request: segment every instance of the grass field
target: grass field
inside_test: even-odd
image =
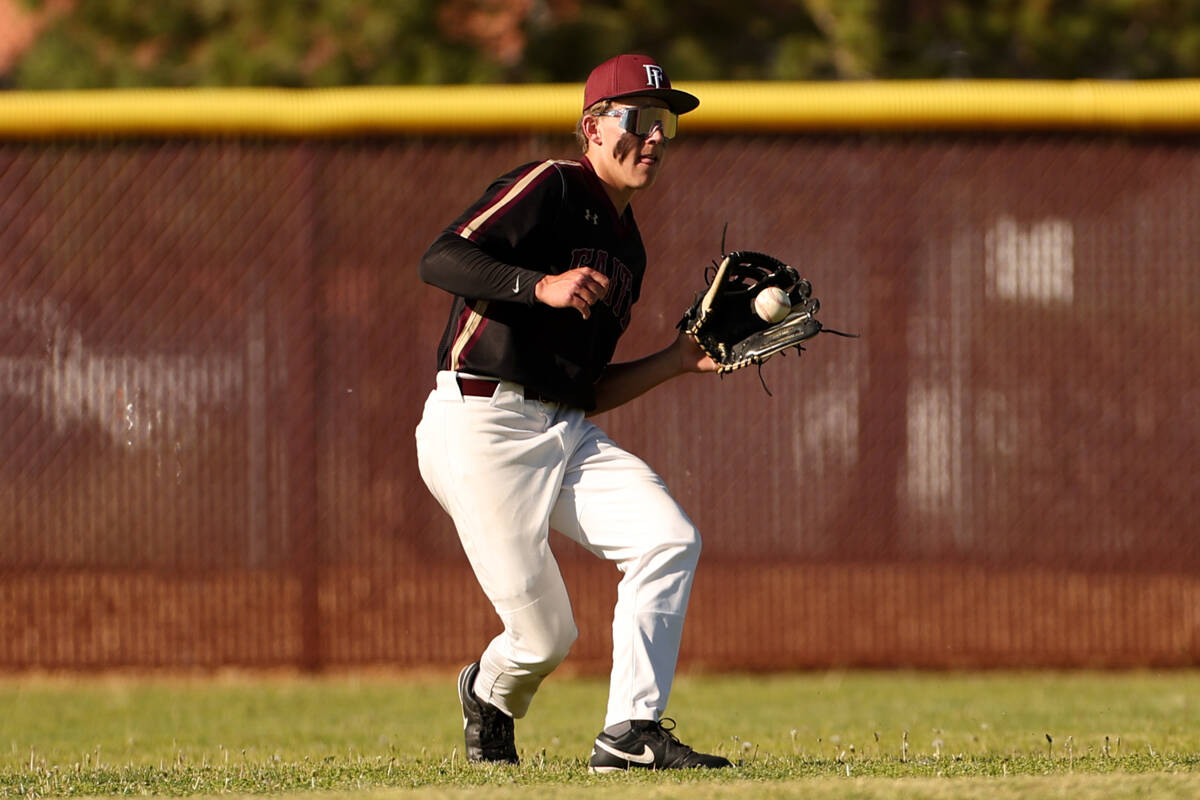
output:
[[[366,797],[473,797],[829,798],[898,799],[998,798],[1200,798],[1200,672],[956,674],[952,673],[851,672],[760,676],[681,676],[668,713],[678,720],[681,739],[701,749],[722,753],[741,763],[737,769],[711,773],[588,776],[584,762],[604,711],[605,681],[555,675],[546,682],[528,717],[516,726],[522,765],[508,768],[465,764],[453,675],[291,677],[242,675],[189,679],[0,677],[0,797],[293,794]]]

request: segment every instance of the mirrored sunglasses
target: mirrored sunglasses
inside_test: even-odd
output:
[[[608,116],[618,118],[619,125],[626,131],[641,137],[648,136],[653,130],[656,125],[660,128],[665,139],[672,139],[676,135],[678,115],[668,109],[654,106],[636,107],[615,108],[605,112],[601,112],[596,116]]]

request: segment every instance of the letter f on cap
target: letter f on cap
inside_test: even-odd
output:
[[[651,57],[638,54],[622,54],[609,59],[592,70],[585,85],[583,109],[587,109],[602,100],[613,100],[633,96],[649,96],[663,100],[674,113],[683,114],[695,109],[700,103],[698,98],[686,92],[672,88],[670,77],[663,68]]]

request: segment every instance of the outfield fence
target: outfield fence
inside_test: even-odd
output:
[[[706,539],[681,656],[685,668],[1182,666],[1200,664],[1200,262],[1200,89],[1185,83],[1121,88],[1121,99],[1096,101],[1096,87],[1005,87],[1005,104],[980,102],[994,86],[957,84],[955,103],[862,86],[708,87],[717,107],[681,133],[658,185],[634,203],[652,265],[619,359],[664,346],[726,234],[727,248],[764,250],[788,260],[813,281],[826,325],[863,334],[857,341],[820,336],[808,349],[726,377],[686,376],[598,419],[611,435],[659,470]],[[569,115],[502,120],[522,93],[508,88],[494,117],[419,122],[338,111],[337,95],[286,94],[290,117],[222,93],[171,93],[171,115],[154,111],[162,95],[0,96],[0,493],[0,669],[453,666],[475,657],[499,626],[470,573],[451,526],[418,477],[412,433],[429,388],[449,298],[419,281],[415,266],[428,243],[496,175],[529,159],[575,156]],[[605,667],[617,573],[562,537],[554,538],[582,633],[569,662],[587,670]],[[576,87],[542,92],[521,107],[574,102]],[[1056,104],[1037,92],[1059,88],[1077,102]],[[404,95],[366,95],[375,102],[409,107]],[[318,101],[334,109],[311,120],[302,112]],[[803,91],[821,94],[806,122]],[[240,108],[232,122],[206,110]]]

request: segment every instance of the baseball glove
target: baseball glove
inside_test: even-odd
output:
[[[730,372],[751,365],[760,365],[772,355],[792,347],[803,350],[802,343],[824,331],[844,336],[855,336],[826,328],[815,318],[820,302],[811,295],[812,285],[793,268],[767,254],[751,251],[736,251],[724,255],[706,291],[698,295],[676,327],[694,337],[706,354],[717,363],[719,373]],[[778,287],[786,296],[791,308],[781,320],[772,322],[762,318],[756,310],[758,295],[770,287]],[[786,307],[784,302],[778,309],[781,315]]]

